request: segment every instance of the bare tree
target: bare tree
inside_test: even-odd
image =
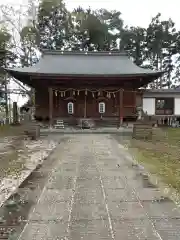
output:
[[[33,1],[29,0],[29,5],[25,6],[21,5],[17,6],[3,5],[0,6],[0,11],[2,16],[2,20],[3,24],[5,23],[11,35],[11,48],[14,53],[17,57],[15,64],[17,66],[29,66],[34,64],[38,59],[38,32],[36,29],[36,21],[35,17],[36,13],[33,13],[35,7]],[[34,98],[33,93],[28,87],[21,83],[17,80],[11,78],[11,81],[18,85],[19,88],[25,92],[26,92],[29,98]]]

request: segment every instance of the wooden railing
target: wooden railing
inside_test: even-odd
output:
[[[157,109],[156,108],[155,115],[173,115],[174,113],[173,109]]]

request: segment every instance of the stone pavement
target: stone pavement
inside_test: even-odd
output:
[[[22,240],[79,240],[83,239],[88,240],[180,240],[180,214],[175,205],[168,199],[162,199],[162,194],[156,187],[145,187],[142,176],[139,172],[126,157],[126,152],[123,148],[119,148],[118,143],[110,135],[72,135],[69,142],[64,146],[59,145],[56,150],[56,155],[59,160],[57,165],[53,169],[37,204],[31,214],[29,221],[26,225],[19,239]]]

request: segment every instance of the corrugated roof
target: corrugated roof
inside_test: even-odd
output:
[[[36,74],[68,75],[103,75],[118,76],[123,75],[121,76],[135,75],[139,76],[150,75],[161,75],[163,72],[157,72],[147,69],[141,68],[137,66],[131,61],[126,53],[116,52],[72,52],[50,51],[44,51],[42,56],[38,63],[31,67],[17,68],[10,69],[6,69],[7,71],[23,73]]]

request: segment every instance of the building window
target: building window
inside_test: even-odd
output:
[[[101,113],[101,114],[105,113],[105,103],[104,102],[100,102],[99,105],[99,113]]]
[[[157,99],[156,102],[156,109],[160,109],[158,110],[163,109],[164,109],[165,103],[165,99]]]
[[[174,98],[156,98],[155,113],[157,115],[173,115],[174,111]]]
[[[74,103],[73,102],[69,102],[68,105],[68,114],[73,114],[74,112]]]

